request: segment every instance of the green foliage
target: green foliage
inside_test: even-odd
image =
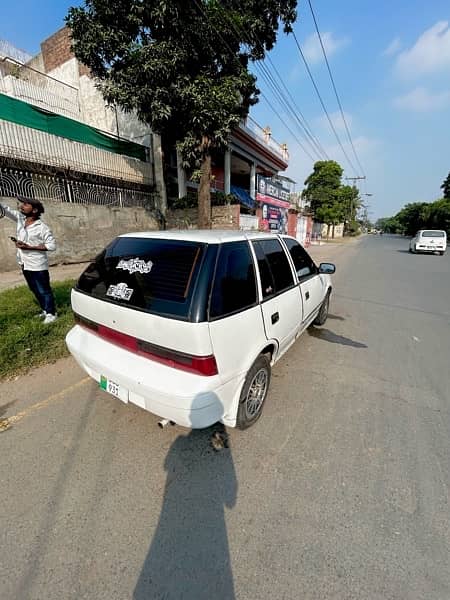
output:
[[[404,234],[404,228],[398,219],[394,216],[395,217],[382,218],[378,219],[375,224],[375,228],[382,231],[387,233],[400,234]]]
[[[361,227],[359,222],[355,220],[351,220],[347,225],[346,228],[346,232],[349,236],[353,237],[359,235],[361,231]]]
[[[163,135],[166,142],[179,145],[186,168],[196,169],[212,148],[225,147],[231,131],[248,113],[249,107],[257,101],[256,79],[248,70],[248,62],[262,59],[275,44],[280,21],[287,33],[296,18],[296,0],[242,0],[238,3],[233,0],[195,0],[191,2],[158,0],[86,0],[84,6],[70,8],[66,21],[72,31],[73,49],[77,58],[90,68],[93,75],[99,79],[102,92],[108,103],[115,104],[127,111],[135,110],[142,121],[148,123],[154,131]]]
[[[197,205],[197,199],[195,195],[196,194],[188,193],[188,195],[181,198],[177,198],[172,200],[170,204],[170,208],[174,210],[181,209],[195,208]],[[228,195],[222,192],[214,192],[211,196],[211,206],[223,206],[227,204],[239,204],[239,199],[232,194]]]
[[[442,191],[443,189],[444,199],[450,199],[450,172],[447,177],[444,181],[441,186]]]
[[[419,202],[421,203],[411,203],[402,208],[394,217],[379,219],[376,226],[389,233],[400,233],[405,235],[412,236],[420,229],[439,229],[446,230],[450,235],[450,199],[444,198],[431,203]]]
[[[67,355],[68,353],[65,343],[65,336],[74,323],[70,303],[70,294],[74,281],[65,281],[52,284],[55,297],[58,315],[58,320],[50,325],[44,325],[42,321],[34,317],[40,310],[31,293],[25,285],[0,293],[0,330],[2,334],[0,338],[0,379],[28,371],[32,368]]]
[[[342,185],[341,181],[343,173],[342,167],[335,161],[319,161],[315,163],[313,171],[305,181],[305,188],[302,195],[310,204],[316,220],[332,226],[345,221],[349,222],[354,220],[357,210],[360,206],[359,193],[356,187],[346,185]]]

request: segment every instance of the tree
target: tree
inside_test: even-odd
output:
[[[198,198],[200,227],[210,227],[210,197],[211,151],[225,147],[232,131],[248,113],[258,96],[255,77],[248,71],[248,62],[262,59],[275,44],[280,21],[284,24],[284,31],[289,32],[296,17],[296,0],[192,0],[114,0],[86,0],[83,7],[70,9],[66,21],[72,32],[73,50],[76,56],[99,81],[99,86],[107,102],[119,106],[126,111],[135,110],[141,120],[145,122],[168,143],[177,145],[181,152],[185,167],[192,171],[200,167],[201,174]]]
[[[450,199],[450,172],[447,177],[444,181],[442,185],[441,186],[442,191],[443,189],[444,198],[446,199]]]
[[[420,229],[426,227],[430,216],[430,204],[424,202],[408,203],[396,216],[397,219],[404,231],[405,235],[413,235]]]
[[[305,181],[306,187],[303,192],[303,197],[310,202],[311,208],[317,220],[328,225],[327,237],[329,237],[330,228],[333,228],[332,236],[334,237],[334,227],[339,223],[344,221],[347,217],[351,218],[353,211],[356,211],[358,194],[356,189],[349,186],[342,186],[341,181],[343,173],[343,168],[335,161],[330,160],[326,161],[318,161],[314,164],[313,171]],[[352,207],[352,201],[355,203]]]

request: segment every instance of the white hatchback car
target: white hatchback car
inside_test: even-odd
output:
[[[305,250],[293,237],[254,232],[189,230],[134,233],[117,237],[83,273],[72,291],[72,303],[76,324],[66,336],[67,346],[79,364],[103,389],[126,403],[131,402],[163,418],[187,427],[202,428],[220,421],[228,426],[249,427],[260,417],[270,382],[271,367],[309,325],[325,323],[332,288],[329,275],[335,271],[335,266],[326,262],[317,267]]]
[[[416,235],[410,240],[409,251],[414,253],[423,252],[429,252],[433,253],[437,252],[441,255],[444,255],[447,245],[447,235],[445,231],[441,230],[421,230],[416,233]]]

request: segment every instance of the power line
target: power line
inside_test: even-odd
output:
[[[294,122],[297,128],[304,127],[298,119],[293,111],[288,101],[281,91],[277,87],[275,82],[272,76],[265,66],[265,70],[263,69],[263,65],[256,65],[261,74],[282,108],[287,108],[288,115]],[[321,152],[313,142],[307,137],[306,139],[317,158],[321,159]],[[295,138],[303,150],[305,151],[304,147],[298,140],[294,133]],[[279,115],[272,105],[270,106],[279,118]],[[263,94],[261,94],[265,100],[267,103],[267,97]],[[307,152],[308,156],[314,161],[314,158]],[[301,135],[305,135],[302,131]]]
[[[263,61],[259,62],[255,61],[255,67],[261,74],[273,95],[283,109],[287,109],[288,116],[294,123],[299,130],[301,136],[306,136],[305,140],[316,155],[320,160],[324,156],[328,158],[320,143],[312,133],[305,118],[298,107],[296,107],[298,112],[303,120],[303,123],[298,115],[283,92],[277,84],[269,70]],[[235,40],[241,44],[241,40],[250,45],[255,39],[261,43],[258,37],[254,34],[250,35],[238,24],[232,20],[226,11],[222,11],[222,13],[229,23],[232,29],[236,33]],[[295,106],[295,102],[275,66],[271,63],[274,70],[283,86],[290,96]],[[297,138],[294,134],[296,141],[312,160],[314,160]],[[264,98],[279,119],[279,114],[268,101],[266,95]],[[282,121],[289,131],[293,135],[292,130]]]
[[[298,49],[306,68],[313,85],[323,109],[331,128],[346,159],[348,163],[351,167],[354,173],[356,173],[356,169],[354,167],[345,150],[329,115],[321,96],[315,81],[305,57],[296,36],[294,31],[291,31]]]
[[[280,120],[302,149],[309,157],[313,161],[315,160],[299,140],[295,134],[283,120],[266,97],[264,97],[266,101],[269,105],[274,113]],[[230,46],[223,36],[217,28],[213,26],[213,27],[224,44],[228,49],[233,60],[237,62],[241,69],[242,66],[235,53]],[[201,13],[208,19],[208,16],[204,8],[199,0],[194,0],[195,4]],[[231,25],[236,33],[238,34],[235,39],[240,45],[239,33],[234,23],[230,21]],[[225,12],[225,16],[227,19],[227,15]]]
[[[289,89],[286,85],[276,67],[270,57],[269,55],[267,58],[274,71],[285,90],[288,95],[292,101],[293,105],[303,121],[305,130],[307,131],[309,136],[321,153],[329,160],[326,152],[320,143],[318,139],[313,133],[311,128],[307,120],[298,106]]]
[[[314,22],[316,30],[320,43],[327,67],[334,91],[345,127],[348,139],[351,145],[352,150],[357,163],[361,170],[364,176],[364,170],[358,157],[356,152],[345,117],[341,102],[338,94],[334,80],[329,63],[322,39],[318,26],[316,18],[312,5],[311,0],[308,0],[309,5],[310,9]]]

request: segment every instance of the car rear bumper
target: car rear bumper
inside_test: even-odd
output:
[[[154,414],[183,426],[193,428],[205,428],[220,420],[230,427],[235,425],[236,416],[230,413],[234,405],[234,401],[239,388],[239,381],[233,380],[223,386],[219,376],[202,376],[179,370],[148,359],[115,345],[80,326],[76,324],[66,336],[66,343],[69,350],[81,367],[100,385],[101,377],[106,378],[119,386],[123,401],[133,403]]]
[[[444,252],[447,248],[443,246],[423,246],[419,245],[417,246],[416,247],[416,251],[419,252],[432,252],[430,253],[437,252]]]

